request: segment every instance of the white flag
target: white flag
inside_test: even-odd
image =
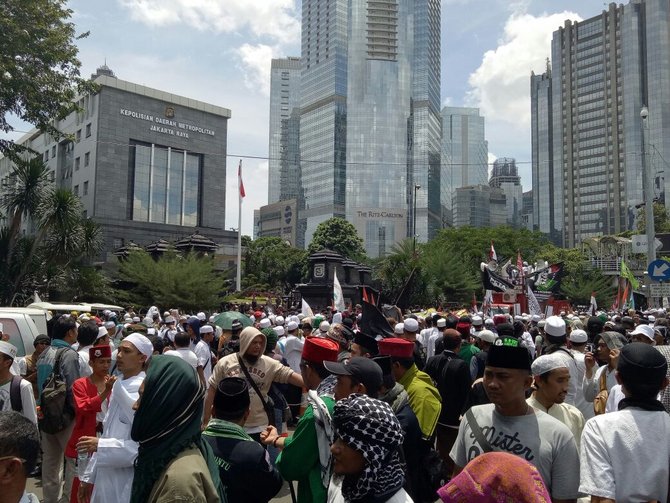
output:
[[[341,286],[337,277],[336,271],[334,273],[334,285],[333,298],[334,306],[337,311],[342,312],[345,310],[345,306],[343,294]]]
[[[590,300],[590,313],[593,317],[595,315],[598,308],[595,296],[595,292],[592,292],[592,294]]]
[[[314,315],[312,310],[308,303],[306,302],[304,298],[302,300],[302,308],[301,312],[304,317],[313,317]]]
[[[540,305],[531,288],[528,284],[527,288],[528,308],[531,315],[542,315],[542,311]]]

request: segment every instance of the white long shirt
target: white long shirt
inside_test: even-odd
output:
[[[99,439],[97,450],[89,462],[82,481],[94,484],[91,503],[126,503],[130,501],[131,492],[134,473],[134,464],[138,451],[138,444],[130,438],[134,415],[133,404],[137,401],[139,388],[146,375],[142,372],[136,376],[123,380],[118,380],[113,386],[108,410],[103,423],[103,436]]]

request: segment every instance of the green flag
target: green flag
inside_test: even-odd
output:
[[[622,258],[621,265],[621,271],[620,276],[628,280],[631,285],[633,289],[637,289],[639,287],[639,283],[625,263],[625,262]]]

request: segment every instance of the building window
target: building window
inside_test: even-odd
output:
[[[83,185],[83,194],[84,196],[88,195],[88,190],[89,182],[87,181],[85,181]]]
[[[86,136],[87,138],[91,136],[91,125],[90,123],[86,125]]]
[[[200,193],[200,177],[202,161],[202,155],[157,145],[138,143],[130,146],[134,177],[133,190],[133,207],[132,220],[194,227],[198,224]]]
[[[78,171],[80,168],[80,157],[76,157],[75,159],[75,163],[74,167],[75,171]]]
[[[56,146],[53,146],[51,150],[51,158],[54,158],[56,155]]]
[[[85,153],[84,164],[85,167],[88,167],[90,162],[90,152],[86,152],[88,153]]]
[[[79,185],[75,185],[73,189],[73,192],[75,196],[79,196]]]
[[[81,129],[78,129],[76,133],[76,141],[77,143],[81,141]]]

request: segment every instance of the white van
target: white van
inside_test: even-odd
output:
[[[0,316],[5,312],[23,313],[28,315],[32,318],[35,323],[40,334],[48,335],[47,328],[47,323],[50,318],[47,312],[41,309],[28,308],[18,307],[0,307]]]
[[[39,329],[29,314],[22,312],[18,312],[9,308],[4,309],[11,309],[7,311],[0,311],[0,323],[2,323],[3,333],[9,335],[9,342],[17,348],[17,356],[22,357],[33,353],[34,349],[33,341],[40,333]],[[45,328],[44,333],[46,336],[46,320],[44,324]]]

